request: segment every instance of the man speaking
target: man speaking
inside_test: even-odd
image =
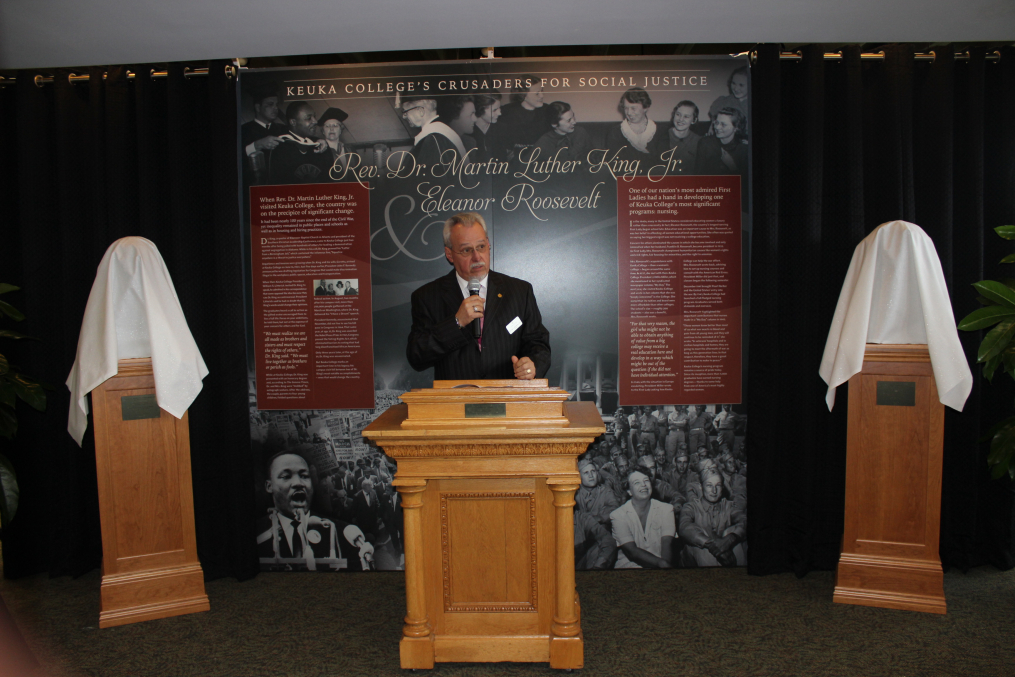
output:
[[[411,298],[412,325],[406,351],[409,364],[419,372],[434,366],[436,380],[495,379],[517,378],[524,380],[544,377],[550,366],[549,333],[543,325],[531,285],[527,282],[491,271],[489,265],[491,247],[482,216],[476,212],[458,213],[445,222],[443,234],[446,258],[455,268],[448,274],[415,290]]]

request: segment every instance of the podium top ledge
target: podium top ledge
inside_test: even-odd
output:
[[[571,393],[560,388],[548,387],[544,378],[534,385],[517,386],[518,381],[482,380],[464,382],[454,381],[436,381],[434,388],[417,388],[402,394],[399,398],[404,402],[411,404],[447,402],[552,402],[561,403],[569,399]]]
[[[930,362],[930,357],[928,344],[875,344],[867,343],[865,347],[864,362]]]
[[[473,379],[469,380],[434,380],[433,389],[442,389],[451,388],[460,389],[483,388],[538,388],[545,389],[549,388],[548,379],[532,379],[528,380],[508,379]],[[414,392],[429,389],[413,389]]]
[[[530,440],[565,442],[582,440],[586,446],[597,436],[605,432],[605,425],[593,402],[563,402],[563,425],[540,425],[502,419],[474,419],[480,426],[461,425],[463,420],[451,421],[421,421],[422,425],[417,428],[406,428],[402,424],[409,419],[408,404],[394,404],[363,430],[363,436],[385,446],[388,442],[418,444],[436,444],[453,443],[487,444],[508,441]]]

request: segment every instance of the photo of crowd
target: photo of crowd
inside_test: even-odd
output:
[[[582,486],[576,491],[574,514],[575,560],[577,569],[650,568],[741,566],[746,564],[747,471],[745,441],[747,416],[729,404],[652,407],[620,407],[608,422],[606,432],[578,460]]]

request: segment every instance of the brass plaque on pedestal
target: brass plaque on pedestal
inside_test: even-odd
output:
[[[150,419],[160,418],[161,414],[155,394],[144,394],[140,395],[125,395],[120,398],[121,410],[121,417],[123,421]]]
[[[916,381],[882,381],[878,380],[876,388],[876,404],[880,406],[915,406],[916,400]]]

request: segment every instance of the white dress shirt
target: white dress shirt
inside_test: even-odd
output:
[[[456,272],[456,277],[465,299],[472,295],[468,292],[468,282]],[[487,290],[488,274],[480,279],[480,289],[479,296],[485,301],[487,297]],[[483,322],[481,317],[480,322],[481,322],[480,326],[483,327]]]
[[[463,298],[467,298],[471,295],[468,290],[468,281],[461,277],[461,275],[456,272],[456,277],[463,294]],[[480,279],[480,291],[479,296],[485,301],[487,297],[488,281],[488,274]]]

